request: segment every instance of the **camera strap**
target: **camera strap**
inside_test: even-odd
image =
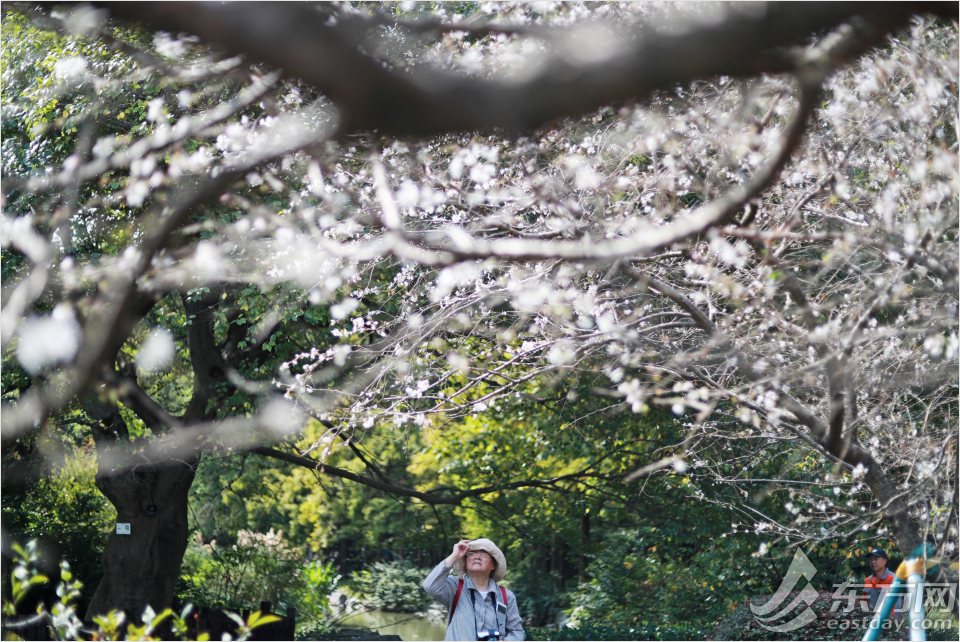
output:
[[[502,606],[498,601],[496,597],[497,591],[493,591],[494,600],[494,622],[503,636],[506,626],[506,607],[507,599],[506,590],[503,586],[498,586],[500,592],[503,598]],[[470,592],[471,600],[474,612],[475,626],[479,636],[479,629],[485,620],[486,606],[485,599],[483,608],[484,614],[480,615],[480,621],[477,620],[477,613],[475,599],[477,590],[473,588]],[[502,612],[504,619],[504,625],[502,628],[499,623],[499,617]]]
[[[484,612],[478,615],[476,607],[475,600],[477,590],[475,589],[470,590],[470,595],[473,608],[475,628],[477,634],[476,636],[479,640],[479,632],[485,621],[485,613],[486,605],[484,599]]]
[[[457,608],[459,600],[463,590],[464,582],[462,578],[458,580],[457,589],[451,607],[448,621],[448,625],[452,622],[454,614]],[[505,587],[499,586],[498,587],[503,598],[504,628],[506,625],[506,610],[508,598]],[[476,615],[475,602],[475,595],[471,591],[471,600]],[[495,611],[495,618],[498,622],[498,616],[500,609],[499,603]]]

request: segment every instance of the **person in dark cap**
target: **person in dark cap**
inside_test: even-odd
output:
[[[875,547],[867,553],[869,564],[873,573],[866,578],[864,588],[864,608],[870,612],[874,612],[880,605],[884,596],[895,578],[895,574],[886,569],[888,557],[883,548]],[[899,619],[902,608],[902,597],[898,597],[892,617]]]

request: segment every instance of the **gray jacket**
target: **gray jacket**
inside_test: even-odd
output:
[[[516,601],[515,595],[508,589],[505,613],[494,605],[502,602],[502,595],[499,587],[491,578],[486,602],[482,601],[471,578],[463,577],[464,585],[454,616],[447,624],[445,640],[475,641],[477,638],[478,620],[485,623],[481,628],[491,625],[495,622],[503,640],[524,641],[524,632]],[[450,575],[450,570],[442,560],[425,579],[423,585],[427,593],[442,604],[449,614],[458,585],[458,578]],[[475,598],[477,612],[473,611]],[[479,611],[483,603],[483,612]],[[475,593],[471,600],[471,592]]]

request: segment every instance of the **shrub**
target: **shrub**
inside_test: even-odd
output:
[[[733,572],[719,555],[706,554],[684,561],[659,548],[664,548],[660,540],[631,529],[608,534],[600,552],[595,556],[588,569],[592,579],[580,586],[573,595],[572,624],[587,623],[628,629],[650,625],[671,627],[681,623],[700,626],[711,626],[727,613],[731,599],[728,593],[734,589]]]
[[[331,634],[333,629],[330,619],[330,595],[335,589],[341,577],[335,570],[332,563],[323,564],[319,561],[313,561],[302,568],[303,582],[303,587],[298,596],[298,619],[304,631],[309,630],[312,636],[323,636]],[[303,639],[320,639],[315,637]]]
[[[708,636],[705,630],[690,626],[668,626],[649,624],[631,627],[623,626],[614,626],[592,623],[582,623],[575,627],[562,627],[557,629],[535,628],[525,629],[527,640],[558,641],[589,640],[707,640]]]
[[[215,540],[203,545],[198,534],[188,547],[183,559],[178,595],[181,601],[211,607],[236,609],[256,607],[262,600],[270,600],[275,605],[274,609],[281,612],[290,606],[298,607],[297,598],[302,592],[306,584],[301,570],[304,555],[284,541],[282,531],[275,532],[271,530],[265,534],[242,530],[238,532],[237,544],[229,548],[217,549]]]
[[[510,588],[515,594],[519,611],[525,622],[535,625],[543,625],[551,622],[560,613],[564,595],[561,591],[562,587],[559,576],[555,573],[545,574],[537,568],[537,559],[533,556],[529,556],[511,568],[510,576],[511,580]]]
[[[308,625],[301,627],[298,621],[295,639],[305,641],[332,641],[341,639],[342,636],[333,628],[325,625],[315,628]]]
[[[116,517],[115,511],[96,486],[95,477],[97,467],[95,453],[89,450],[75,452],[67,455],[63,464],[46,476],[42,476],[30,485],[24,486],[4,480],[3,497],[3,514],[4,530],[13,537],[21,540],[36,539],[47,558],[53,560],[51,567],[43,569],[56,579],[56,559],[64,558],[75,572],[86,579],[87,585],[82,591],[82,601],[88,600],[102,577],[101,554]]]
[[[424,611],[431,605],[432,601],[421,586],[427,572],[406,561],[395,561],[393,562],[375,562],[370,570],[365,569],[353,574],[351,582],[357,598],[369,608],[408,613]]]
[[[42,587],[50,581],[38,572],[39,555],[36,540],[32,540],[24,548],[15,542],[11,546],[14,569],[11,576],[10,599],[3,600],[4,627],[10,626],[12,621],[24,621],[45,623],[54,634],[54,639],[65,640],[93,639],[98,640],[136,640],[151,639],[163,625],[168,624],[168,639],[191,640],[187,619],[193,607],[188,607],[179,615],[168,609],[158,614],[148,605],[141,615],[142,624],[130,622],[122,611],[113,611],[107,615],[94,617],[92,629],[84,625],[77,614],[76,601],[80,596],[81,582],[75,579],[68,563],[61,560],[60,573],[61,580],[56,589],[57,600],[50,609],[41,602],[31,618],[16,618],[23,615],[18,609],[32,590]],[[239,641],[248,640],[253,628],[279,620],[276,616],[253,612],[245,623],[239,616],[235,618],[237,626],[235,639]],[[203,633],[198,636],[201,640],[209,638],[208,634]],[[19,639],[9,638],[5,632],[4,639]],[[224,639],[233,639],[225,635]]]

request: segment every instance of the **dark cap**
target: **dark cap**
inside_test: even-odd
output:
[[[886,552],[881,548],[876,547],[868,552],[867,557],[874,556],[885,559],[888,559]]]

